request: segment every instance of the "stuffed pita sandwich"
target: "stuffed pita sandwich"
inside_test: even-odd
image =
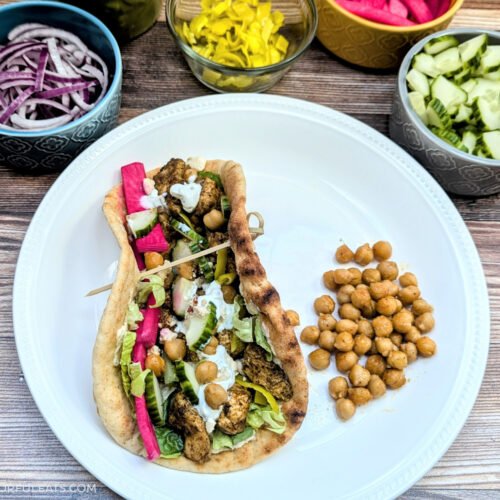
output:
[[[103,210],[121,249],[117,274],[100,325],[93,352],[94,396],[98,413],[108,432],[121,447],[168,468],[204,473],[222,473],[246,468],[269,455],[289,441],[300,426],[306,414],[308,394],[306,371],[300,348],[276,290],[270,283],[255,251],[247,220],[245,179],[240,165],[231,161],[194,159],[187,160],[172,159],[164,167],[146,173],[142,164],[134,163],[121,168],[123,183],[112,189],[104,199]],[[139,273],[228,241],[231,247],[146,277]]]

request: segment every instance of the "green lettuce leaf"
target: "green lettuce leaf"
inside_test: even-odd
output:
[[[246,427],[243,431],[233,436],[230,436],[221,432],[220,430],[216,430],[212,437],[212,451],[219,451],[225,449],[232,449],[239,444],[249,439],[254,435],[255,431],[252,427]]]
[[[273,357],[273,353],[271,348],[263,331],[262,324],[259,316],[256,316],[255,319],[254,329],[255,341],[258,345],[266,351],[266,357],[267,361],[272,361]]]
[[[137,330],[138,326],[138,322],[142,321],[144,319],[143,315],[140,311],[138,306],[135,302],[131,302],[128,306],[126,317],[126,321],[127,323],[128,329],[133,331]]]
[[[161,453],[161,458],[176,458],[180,456],[182,451],[184,447],[184,443],[181,436],[171,429],[164,427],[159,428],[155,426],[155,433]]]
[[[281,435],[286,429],[286,420],[281,411],[278,414],[272,411],[270,405],[262,406],[252,402],[248,413],[246,423],[255,429],[265,426],[266,429]]]
[[[149,307],[156,308],[161,307],[165,301],[165,295],[164,282],[162,278],[156,275],[152,275],[147,277],[140,281],[138,285],[138,289],[136,297],[136,301],[140,304],[146,304],[150,293],[153,293],[155,300],[155,304]]]
[[[243,442],[249,439],[255,434],[255,430],[251,427],[247,426],[243,431],[233,436],[232,435],[232,440],[233,446],[235,446],[242,442]]]
[[[131,378],[129,374],[129,366],[131,363],[131,359],[132,353],[136,340],[136,333],[132,331],[128,331],[125,335],[123,339],[122,350],[120,359],[120,363],[122,379],[123,386],[126,393],[128,397],[130,397],[131,383]]]
[[[240,312],[244,304],[243,296],[236,296],[234,300],[233,330],[235,335],[244,342],[252,342],[253,338],[252,325],[252,319],[251,317],[240,319]]]
[[[131,393],[133,396],[140,397],[144,394],[145,390],[145,381],[146,377],[151,370],[147,369],[143,371],[140,363],[131,363],[129,366],[129,374],[132,380],[131,383]]]

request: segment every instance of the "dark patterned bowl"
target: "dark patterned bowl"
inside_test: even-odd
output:
[[[72,122],[60,127],[38,132],[8,131],[0,129],[0,163],[22,171],[39,172],[63,169],[84,149],[115,126],[119,115],[121,95],[122,68],[120,51],[117,42],[106,26],[96,18],[83,10],[63,3],[47,1],[31,1],[6,5],[0,8],[0,45],[5,41],[7,33],[17,25],[28,22],[39,22],[70,31],[81,38],[88,46],[102,57],[108,66],[111,77],[107,93],[99,104],[87,114]]]
[[[409,69],[413,57],[422,50],[424,44],[430,39],[446,34],[454,35],[461,41],[471,38],[482,33],[487,33],[491,44],[500,44],[500,34],[496,32],[469,28],[467,29],[452,29],[439,32],[423,39],[410,50],[403,61],[399,71],[397,89],[394,96],[393,107],[389,125],[389,130],[391,138],[405,149],[419,161],[436,179],[446,191],[457,194],[471,196],[484,196],[500,192],[500,161],[481,158],[473,155],[462,152],[443,141],[433,134],[422,122],[410,105],[405,77]]]

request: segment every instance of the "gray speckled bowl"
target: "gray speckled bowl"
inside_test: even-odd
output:
[[[37,132],[9,131],[0,129],[0,163],[22,171],[40,172],[63,169],[84,149],[115,126],[118,118],[121,99],[122,66],[120,52],[117,42],[106,26],[96,18],[83,10],[63,3],[47,1],[29,1],[10,4],[0,7],[0,44],[5,41],[7,33],[17,25],[28,22],[40,22],[73,32],[106,61],[111,77],[107,93],[99,104],[92,110],[80,118],[61,127]]]
[[[391,138],[405,149],[419,161],[436,179],[446,191],[457,194],[471,196],[484,196],[500,192],[500,161],[485,159],[459,151],[437,137],[423,124],[410,105],[405,77],[409,70],[413,57],[423,49],[423,45],[431,39],[447,33],[456,36],[461,42],[482,33],[487,33],[491,44],[500,44],[500,34],[494,31],[466,29],[452,29],[438,32],[423,39],[410,50],[405,57],[399,70],[397,88],[394,96],[392,113],[389,125],[389,130]]]

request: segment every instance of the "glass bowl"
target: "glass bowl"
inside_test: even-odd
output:
[[[177,30],[182,29],[183,22],[188,22],[201,12],[200,0],[166,0],[166,17],[169,30],[183,54],[190,68],[197,79],[209,88],[218,92],[261,92],[267,90],[279,81],[282,77],[301,56],[311,43],[316,33],[318,18],[315,0],[276,0],[272,2],[272,9],[281,11],[285,15],[284,23],[278,32],[288,39],[289,45],[285,58],[281,61],[271,65],[254,68],[237,68],[217,63],[203,57],[196,53],[179,35]]]

